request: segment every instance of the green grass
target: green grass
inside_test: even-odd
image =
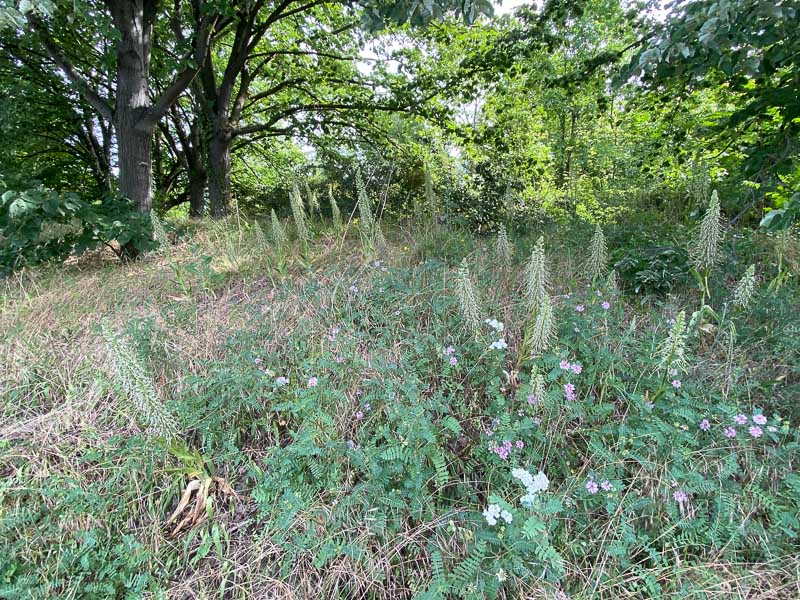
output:
[[[767,294],[773,268],[769,241],[752,235],[731,250],[713,282],[713,306],[720,318],[697,321],[687,340],[688,372],[678,375],[682,387],[666,386],[654,355],[679,310],[695,311],[700,295],[682,280],[648,294],[634,294],[635,279],[621,281],[622,291],[590,285],[581,270],[590,233],[568,228],[545,232],[559,337],[550,351],[534,360],[518,356],[528,321],[524,300],[524,264],[536,236],[514,239],[516,262],[504,269],[492,254],[494,240],[437,228],[386,230],[390,248],[380,256],[363,257],[356,231],[335,234],[319,223],[307,257],[289,250],[285,267],[246,224],[235,221],[198,227],[170,251],[124,266],[95,255],[72,264],[17,274],[5,282],[0,325],[2,348],[0,420],[0,597],[451,598],[565,597],[576,598],[790,598],[799,596],[800,479],[797,475],[800,368],[796,280]],[[180,430],[172,444],[154,437],[110,369],[99,326],[104,319],[123,334]],[[466,331],[455,294],[456,266],[466,257],[486,316],[503,321],[507,350],[488,349],[499,335],[487,326],[476,339]],[[735,311],[725,305],[731,285],[753,261],[762,285],[750,311]],[[525,490],[510,473],[515,466],[546,473],[551,485],[530,509],[518,504]],[[608,237],[612,256],[635,252],[637,261],[648,260],[638,246],[626,249],[621,229]],[[513,522],[489,526],[481,512],[497,503],[513,514]],[[534,405],[527,401],[540,374],[545,391]],[[767,419],[758,438],[748,433],[754,415]],[[492,449],[507,440],[515,444],[506,460]],[[578,401],[564,400],[564,384],[575,384]],[[563,360],[582,365],[579,375],[559,367]],[[186,508],[169,521],[186,491]],[[734,425],[738,413],[747,415],[748,426]],[[612,488],[590,493],[591,481]],[[730,425],[738,428],[735,439],[723,435]],[[674,501],[676,490],[688,494],[685,502]]]

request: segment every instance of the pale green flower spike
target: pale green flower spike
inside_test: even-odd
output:
[[[526,275],[527,283],[526,296],[529,312],[534,313],[541,304],[544,298],[547,294],[548,276],[544,248],[544,240],[541,236],[535,245],[526,269]]]
[[[154,239],[158,244],[160,251],[169,252],[170,245],[168,237],[161,221],[155,212],[156,211],[150,210],[150,217]]]
[[[456,283],[456,291],[463,317],[470,331],[477,336],[481,327],[481,312],[477,292],[471,280],[466,258],[463,259],[458,271]]]
[[[553,306],[550,297],[545,294],[539,298],[538,304],[535,308],[535,319],[531,330],[527,340],[527,348],[532,358],[538,356],[550,348],[555,334],[555,323]]]
[[[505,266],[510,266],[513,259],[513,248],[509,240],[505,226],[500,224],[495,244],[495,250],[497,255]]]
[[[587,265],[588,274],[593,282],[606,274],[608,257],[607,252],[607,247],[605,237],[602,229],[599,223],[596,226],[595,231],[590,244],[590,253]]]
[[[659,360],[659,368],[666,372],[668,369],[673,368],[685,372],[688,366],[685,356],[686,334],[687,333],[685,312],[681,311],[677,316],[666,339],[662,341],[656,351],[656,356]]]
[[[258,221],[256,220],[253,225],[253,236],[257,246],[261,248],[268,246],[268,242],[265,234]]]
[[[310,236],[306,222],[306,218],[302,198],[299,189],[296,184],[293,184],[290,194],[290,203],[296,228],[298,238],[305,244],[308,243]]]
[[[723,236],[721,218],[721,210],[717,192],[715,189],[711,195],[711,199],[708,209],[690,249],[690,257],[693,265],[698,272],[706,272],[713,268],[720,258],[720,247]]]
[[[742,308],[747,308],[753,298],[755,291],[755,265],[750,265],[744,275],[738,283],[733,293],[733,302],[735,306]]]
[[[288,236],[285,230],[277,216],[274,209],[271,210],[271,221],[272,239],[276,247],[281,250],[285,247],[288,241]]]
[[[147,431],[150,435],[168,440],[176,438],[178,429],[174,417],[164,405],[151,378],[148,374],[139,357],[123,336],[109,325],[107,321],[102,321],[101,326],[101,334],[105,343],[109,365],[111,380],[136,410],[147,427]]]
[[[328,191],[331,210],[332,216],[333,226],[336,231],[341,230],[343,224],[340,210],[336,201],[333,194],[333,187],[329,185]]]

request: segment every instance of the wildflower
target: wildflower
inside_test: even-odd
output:
[[[720,244],[722,240],[722,234],[721,211],[717,191],[713,190],[708,209],[690,249],[691,262],[698,272],[708,271],[717,263],[720,257]]]
[[[468,327],[473,333],[477,335],[480,325],[480,310],[477,291],[470,278],[469,270],[466,259],[463,259],[458,271],[456,283],[456,291],[462,314]]]
[[[596,296],[598,297],[602,297],[603,295],[602,291],[600,290],[596,290]]]
[[[729,427],[725,428],[724,433],[725,437],[729,438],[733,438],[736,437],[736,429],[732,427]]]
[[[582,367],[579,363],[574,363],[570,366],[570,370],[575,374],[580,374],[582,371]]]
[[[532,329],[526,329],[526,340],[527,346],[533,356],[535,356],[548,349],[552,342],[554,336],[555,324],[552,303],[551,299],[544,293],[535,307],[535,318],[532,324]]]
[[[349,291],[352,293],[358,293],[359,290],[357,286],[356,285],[352,285],[349,287]]]
[[[679,504],[683,504],[683,503],[688,501],[688,496],[685,492],[680,490],[676,490],[673,494],[673,499]]]
[[[706,432],[710,430],[711,426],[708,420],[707,419],[703,419],[700,423],[699,427],[702,431],[706,431]]]
[[[575,401],[577,398],[575,391],[575,385],[571,383],[564,384],[564,392],[566,400],[571,401]]]
[[[576,312],[581,313],[583,313],[585,310],[585,306],[582,304],[580,304],[575,307]]]
[[[493,526],[497,524],[497,520],[500,516],[501,512],[501,507],[496,504],[491,504],[482,513],[486,520],[489,525]]]
[[[341,230],[343,224],[340,210],[336,201],[333,194],[333,188],[331,184],[328,189],[329,201],[331,209],[332,218],[334,230]]]
[[[451,356],[449,360],[449,364],[452,366],[456,366],[458,363],[458,362],[455,356]]]
[[[680,380],[676,379],[671,382],[672,387],[676,389],[679,389],[681,386],[682,385]]]
[[[507,578],[507,574],[504,569],[501,568],[496,574],[496,577],[500,583],[502,583],[506,581],[508,577]]]
[[[314,376],[313,376],[308,379],[308,380],[307,384],[309,388],[318,386],[318,378]]]
[[[490,344],[490,349],[497,350],[502,350],[507,348],[508,347],[506,341],[502,338],[497,341]]]
[[[361,411],[357,411],[355,414],[356,419],[358,420],[362,420],[364,417],[364,413]]]
[[[452,346],[448,346],[444,351],[444,355],[447,356],[448,356],[452,355],[455,351],[455,350]]]
[[[357,450],[360,449],[360,445],[356,444],[351,438],[347,443],[349,449],[353,450]]]
[[[686,331],[685,312],[681,311],[675,320],[666,339],[660,344],[656,352],[656,357],[659,358],[660,368],[665,369],[673,368],[685,371],[687,365],[685,357]]]
[[[524,447],[524,442],[521,440],[517,440],[515,444],[516,448],[519,449],[523,449]]]
[[[748,431],[749,431],[750,435],[755,438],[761,437],[761,436],[763,432],[760,426],[751,426]]]
[[[509,524],[513,521],[513,517],[511,513],[509,511],[503,510],[502,510],[500,514],[500,518],[504,520],[505,522]]]
[[[592,280],[595,280],[603,275],[607,269],[607,261],[608,261],[606,240],[599,222],[596,226],[595,231],[590,244],[590,255],[587,264],[587,271]]]
[[[559,365],[562,370],[569,370],[571,366],[569,362],[565,360],[561,360]]]
[[[513,258],[513,248],[509,240],[505,225],[500,224],[495,244],[495,250],[497,255],[506,266],[510,266]]]
[[[502,332],[504,329],[504,324],[496,319],[486,319],[484,322],[494,329],[494,330],[498,332]]]
[[[544,251],[544,238],[540,237],[533,249],[526,271],[527,286],[526,293],[528,308],[531,313],[538,309],[543,299],[547,294],[548,277],[545,252]]]
[[[534,476],[527,470],[520,468],[514,468],[511,473],[513,477],[519,480],[526,488],[526,495],[521,498],[521,504],[528,508],[532,507],[536,500],[537,494],[548,489],[549,485],[549,481],[546,475],[541,470]]]
[[[733,302],[735,306],[743,308],[747,307],[752,299],[755,291],[755,265],[750,265],[742,278],[738,283],[733,293]]]
[[[272,240],[278,249],[282,249],[288,241],[288,237],[285,230],[277,216],[274,209],[271,210],[271,220]]]
[[[530,394],[527,396],[527,400],[528,404],[532,406],[537,404],[538,400],[538,399],[534,394]]]
[[[306,217],[304,209],[303,202],[298,186],[293,184],[290,194],[290,203],[298,237],[303,243],[308,243],[310,236],[306,221]]]
[[[604,491],[608,492],[613,490],[613,485],[607,480],[603,480],[600,485],[603,491]]]
[[[592,495],[597,493],[599,489],[598,485],[595,481],[590,479],[591,480],[588,480],[585,486],[587,491]]]
[[[748,421],[747,417],[743,414],[737,414],[734,418],[735,423],[739,425],[745,425]]]
[[[601,304],[602,308],[605,310],[609,310],[611,306],[611,304],[607,301],[603,301]]]
[[[275,379],[275,381],[276,385],[280,386],[284,386],[288,384],[290,380],[286,377],[284,376],[280,376]]]
[[[753,415],[752,421],[758,425],[763,425],[767,423],[767,418],[762,414],[758,414],[754,416]]]

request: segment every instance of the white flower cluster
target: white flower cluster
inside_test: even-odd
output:
[[[500,332],[504,331],[504,324],[496,319],[486,319],[485,322],[487,324],[495,330],[495,331]]]
[[[549,485],[549,481],[546,475],[541,470],[534,476],[527,470],[520,468],[516,468],[512,470],[512,476],[519,480],[526,488],[527,494],[521,498],[521,503],[524,507],[531,508],[537,498],[537,494],[548,489]]]
[[[490,344],[490,349],[495,350],[502,350],[507,348],[508,346],[506,342],[503,338],[502,338],[497,341]]]
[[[502,509],[498,504],[490,504],[486,510],[482,513],[486,519],[487,523],[491,526],[497,525],[498,519],[501,519],[507,523],[511,524],[513,517],[511,513]]]

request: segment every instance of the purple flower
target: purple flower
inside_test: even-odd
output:
[[[537,397],[533,394],[529,394],[527,398],[527,401],[529,405],[536,405],[538,401]]]
[[[452,355],[455,351],[455,350],[452,346],[448,346],[444,351],[444,355],[447,356],[448,356]]]
[[[611,306],[611,304],[607,301],[603,301],[601,304],[602,308],[605,310],[609,310]]]
[[[703,419],[700,423],[699,428],[703,431],[709,431],[711,427],[710,423],[707,419]]]
[[[519,449],[523,449],[524,447],[524,442],[521,440],[517,440],[515,444],[516,448]]]
[[[607,480],[603,480],[600,485],[600,486],[604,491],[608,492],[612,490],[613,490],[613,485]]]
[[[681,386],[682,385],[680,380],[674,379],[671,383],[672,386],[676,389],[680,388]]]
[[[349,289],[351,293],[358,293],[358,287],[355,285],[351,285]]]
[[[575,309],[578,313],[583,313],[585,310],[585,306],[582,304],[580,304],[576,306]]]
[[[746,424],[748,419],[747,418],[744,414],[737,414],[734,418],[735,423],[739,425],[744,425]]]
[[[371,409],[371,405],[370,403],[366,403],[364,404],[364,408],[366,411],[370,411]]]
[[[318,385],[318,378],[313,376],[308,379],[308,388],[315,387]]]
[[[356,419],[358,420],[362,420],[364,417],[364,413],[361,411],[357,411],[355,414]]]
[[[287,385],[289,383],[289,379],[288,378],[283,376],[278,376],[275,380],[276,385],[281,386]]]
[[[569,370],[571,366],[571,364],[566,360],[561,360],[559,364],[560,368],[563,370]]]
[[[757,438],[761,436],[763,432],[760,426],[753,426],[749,428],[749,432],[752,437]]]
[[[673,493],[673,498],[678,504],[682,504],[687,501],[688,501],[688,496],[684,491],[678,490]]]
[[[736,429],[732,427],[729,427],[725,428],[724,433],[725,437],[729,438],[733,438],[736,437]]]
[[[510,450],[512,446],[512,442],[509,440],[505,440],[503,443],[503,447]]]
[[[575,401],[577,398],[575,391],[575,387],[573,383],[568,383],[564,385],[564,392],[566,400],[571,401]]]
[[[570,370],[575,374],[580,374],[582,371],[582,367],[579,363],[574,363],[570,366]]]
[[[767,419],[763,414],[760,414],[753,416],[752,421],[758,425],[763,425],[767,423]]]
[[[597,483],[593,480],[588,480],[586,484],[585,485],[587,491],[591,494],[595,494],[599,491],[599,487]]]
[[[454,366],[458,364],[458,362],[455,356],[451,356],[449,360],[449,364],[452,366]]]
[[[258,365],[261,364],[262,360],[258,357],[254,359],[254,364]]]

